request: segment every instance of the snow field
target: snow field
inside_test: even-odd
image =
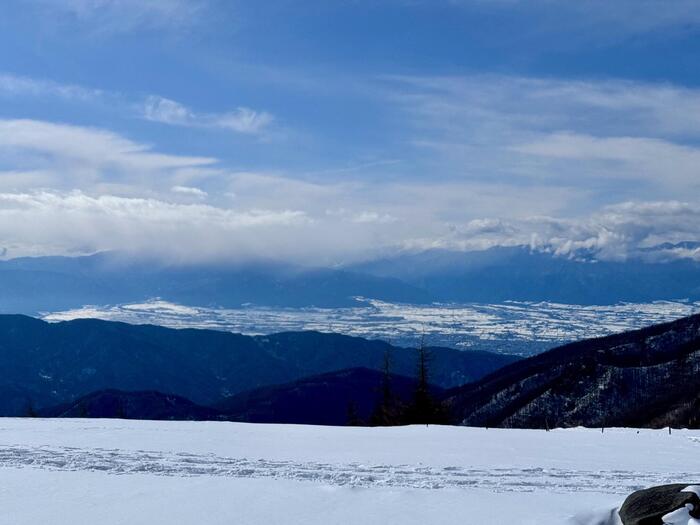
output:
[[[311,523],[362,523],[559,524],[568,523],[595,525],[632,490],[655,484],[696,481],[700,431],[660,431],[623,429],[538,431],[435,427],[362,428],[240,424],[217,422],[162,422],[107,420],[2,419],[0,427],[0,523],[103,523],[108,525],[120,523],[168,524],[173,523]]]

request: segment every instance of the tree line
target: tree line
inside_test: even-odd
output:
[[[406,402],[397,396],[392,386],[391,355],[389,351],[385,352],[382,365],[383,376],[379,387],[376,405],[367,422],[360,419],[352,403],[348,410],[348,425],[357,426],[394,426],[412,424],[449,424],[448,414],[442,404],[433,394],[430,383],[430,364],[433,356],[422,341],[417,349],[416,364],[415,387],[410,401]]]

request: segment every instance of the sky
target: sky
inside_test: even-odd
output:
[[[569,257],[583,249],[605,260],[622,260],[658,243],[700,240],[700,5],[694,0],[271,0],[264,2],[225,0],[6,0],[0,20],[0,256],[7,258],[29,255],[82,254],[113,249],[160,256],[173,261],[227,261],[273,259],[312,265],[339,265],[401,252],[437,248],[463,250],[523,244]],[[676,249],[671,256],[700,258],[700,251]]]

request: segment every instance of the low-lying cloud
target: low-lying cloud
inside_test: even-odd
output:
[[[580,219],[561,219],[549,217],[527,217],[519,219],[474,219],[461,225],[436,222],[422,227],[409,216],[388,218],[375,212],[348,213],[317,213],[294,209],[246,209],[226,208],[200,203],[181,203],[162,200],[109,196],[91,196],[79,191],[63,192],[40,191],[28,193],[0,193],[0,245],[5,256],[88,253],[105,250],[116,250],[158,257],[171,262],[236,261],[262,259],[275,259],[305,264],[320,265],[351,261],[399,251],[437,248],[459,250],[482,249],[495,246],[530,245],[533,249],[551,252],[563,257],[578,258],[583,256],[603,260],[621,260],[645,255],[645,248],[667,242],[700,239],[700,209],[695,205],[677,202],[622,203]],[[668,248],[663,254],[665,260],[683,257],[698,258],[697,249]]]

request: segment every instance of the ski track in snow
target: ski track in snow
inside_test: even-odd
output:
[[[267,478],[317,482],[335,486],[416,488],[420,489],[469,488],[485,489],[500,492],[529,492],[542,491],[562,493],[591,492],[618,494],[627,494],[644,487],[672,483],[679,479],[694,479],[696,475],[688,472],[654,473],[625,470],[591,471],[550,468],[502,468],[486,469],[450,466],[440,468],[420,465],[368,465],[357,463],[337,464],[223,457],[212,454],[173,453],[154,451],[40,446],[6,445],[0,447],[0,468],[35,468],[58,471],[92,471],[119,475],[142,474],[185,477],[198,476],[215,476],[239,478]]]

